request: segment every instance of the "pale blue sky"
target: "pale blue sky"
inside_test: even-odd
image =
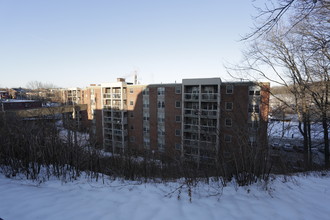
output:
[[[222,65],[227,62],[235,63],[240,60],[243,43],[239,42],[240,37],[248,32],[253,25],[252,16],[256,14],[251,0],[236,0],[230,1],[210,0],[65,0],[0,0],[0,87],[24,87],[30,81],[37,80],[43,82],[53,83],[60,87],[84,87],[92,83],[112,82],[118,77],[127,77],[127,81],[132,81],[132,77],[128,77],[134,70],[138,70],[138,78],[143,84],[152,83],[168,83],[181,82],[182,78],[211,77],[220,77],[225,80],[230,79]]]

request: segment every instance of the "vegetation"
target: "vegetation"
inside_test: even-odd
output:
[[[243,63],[232,68],[232,70],[239,71],[246,76],[266,79],[271,82],[284,87],[289,93],[293,100],[285,99],[277,93],[274,97],[282,103],[281,109],[290,109],[298,115],[300,132],[303,136],[304,140],[304,153],[305,169],[309,169],[312,164],[311,155],[311,128],[312,118],[322,123],[323,129],[325,160],[325,167],[329,168],[329,136],[328,131],[330,123],[329,118],[330,107],[329,100],[330,91],[329,90],[330,81],[329,74],[330,60],[329,49],[330,24],[329,20],[330,10],[330,2],[326,0],[313,1],[287,0],[270,1],[273,4],[267,5],[261,9],[256,21],[262,23],[250,34],[244,40],[251,40],[251,46],[244,52],[245,59]]]

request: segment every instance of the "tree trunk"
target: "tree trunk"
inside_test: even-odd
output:
[[[308,153],[309,159],[308,157],[309,161],[308,160],[309,164],[310,165],[314,164],[313,163],[311,147],[312,147],[311,132],[311,122],[310,120],[309,115],[308,113],[307,125],[307,129],[308,145]]]
[[[322,117],[322,123],[324,138],[324,148],[325,164],[325,168],[328,168],[329,166],[329,139],[328,134],[329,136],[328,127],[328,120],[326,116],[326,114],[327,113],[323,112]]]

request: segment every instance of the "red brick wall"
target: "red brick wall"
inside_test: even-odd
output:
[[[181,144],[181,135],[177,137],[175,133],[177,129],[181,131],[181,120],[180,122],[176,122],[176,116],[180,116],[181,117],[183,103],[182,102],[182,95],[180,94],[176,94],[175,91],[176,86],[172,86],[170,87],[166,87],[165,92],[165,140],[166,150],[170,153],[174,151],[175,151],[175,145],[176,143]],[[176,101],[180,101],[181,104],[179,108],[176,107]],[[180,86],[181,88],[181,85],[177,85]]]
[[[144,87],[145,89],[145,86],[132,86],[127,88],[127,107],[128,113],[127,117],[128,123],[128,144],[130,148],[133,148],[142,150],[143,148],[143,99],[142,92]],[[131,105],[130,101],[133,101],[133,105]],[[134,140],[132,141],[130,140],[133,136]],[[133,89],[133,93],[129,92]]]

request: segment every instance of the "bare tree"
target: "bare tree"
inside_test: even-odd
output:
[[[255,22],[255,26],[252,31],[242,38],[242,40],[246,40],[260,37],[267,34],[271,31],[278,28],[278,24],[289,19],[290,19],[290,26],[287,32],[290,32],[292,28],[293,28],[302,21],[303,21],[313,13],[319,13],[319,11],[330,11],[330,0],[269,0],[265,2],[264,7],[256,7],[257,14],[254,18]],[[330,22],[329,20],[325,20],[325,22]],[[291,16],[294,15],[294,17]]]
[[[36,81],[29,81],[26,85],[27,88],[30,89],[34,90],[45,89],[53,89],[58,87],[56,86],[52,83],[45,83],[38,81],[34,80]]]

